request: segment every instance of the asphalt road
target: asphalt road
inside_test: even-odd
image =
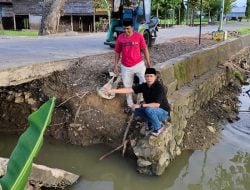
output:
[[[47,62],[51,62],[68,59],[77,58],[85,56],[109,52],[114,51],[108,46],[106,46],[102,43],[105,41],[106,33],[86,33],[73,36],[50,36],[28,37],[10,37],[0,36],[0,70],[4,69],[19,67],[26,65],[43,63]],[[162,43],[167,41],[173,38],[184,36],[199,36],[199,27],[176,26],[178,27],[162,29],[159,30],[157,39],[155,43]],[[245,26],[249,26],[250,23],[238,23],[234,24],[224,24],[224,30],[233,30]],[[202,34],[209,33],[218,30],[218,26],[206,26],[201,28]]]

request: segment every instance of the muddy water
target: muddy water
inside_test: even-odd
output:
[[[241,104],[239,117],[242,119],[232,124],[226,124],[222,133],[222,138],[220,142],[213,147],[206,151],[185,152],[171,164],[163,175],[159,177],[138,175],[135,169],[135,161],[128,159],[123,159],[119,153],[114,154],[102,161],[98,161],[98,157],[110,150],[104,146],[94,146],[86,148],[64,144],[51,139],[46,139],[41,151],[35,162],[53,167],[61,168],[73,172],[82,176],[78,183],[71,187],[70,190],[137,190],[141,189],[146,190],[197,190],[206,189],[219,190],[223,189],[228,190],[235,190],[237,189],[246,190],[250,189],[250,114],[249,110],[250,104],[250,97],[245,93],[250,87],[249,85],[242,88],[242,93],[240,96]],[[0,156],[8,156],[16,142],[16,136],[12,136],[0,135]]]

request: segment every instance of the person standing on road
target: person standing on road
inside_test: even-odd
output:
[[[170,113],[170,107],[168,101],[166,97],[166,92],[164,88],[157,79],[156,70],[153,68],[147,68],[145,72],[145,76],[146,82],[133,87],[107,90],[105,92],[106,94],[117,93],[137,93],[135,94],[141,93],[143,94],[144,102],[143,102],[139,104],[133,104],[132,108],[134,112],[134,116],[138,116],[146,120],[148,124],[145,131],[149,131],[152,135],[157,136],[162,132],[164,128],[163,127],[162,123],[163,123],[169,119]]]
[[[145,82],[144,74],[147,67],[151,67],[149,52],[145,41],[143,37],[140,33],[133,31],[133,24],[132,20],[124,20],[123,22],[124,32],[118,36],[116,43],[115,50],[115,54],[114,73],[118,74],[119,70],[118,65],[119,67],[120,56],[121,58],[121,72],[123,84],[125,88],[132,87],[134,79],[135,74],[139,79],[139,84]],[[126,95],[127,106],[124,110],[125,114],[131,112],[133,104],[132,94],[130,93]],[[141,52],[144,54],[145,62],[143,60]],[[145,64],[146,61],[146,66]]]

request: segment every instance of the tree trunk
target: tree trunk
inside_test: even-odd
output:
[[[0,22],[0,30],[3,30],[3,27],[1,19]]]
[[[0,18],[0,30],[3,30],[2,19],[1,15]]]
[[[186,25],[189,25],[189,0],[187,0],[187,6],[186,19]]]
[[[194,9],[192,9],[191,12],[191,26],[194,26]]]
[[[64,6],[67,0],[44,0],[43,11],[42,19],[40,28],[39,35],[46,35],[53,34],[57,33],[58,28],[61,15],[63,15]]]

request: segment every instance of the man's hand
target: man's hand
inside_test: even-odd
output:
[[[140,108],[140,104],[134,104],[132,107],[132,109],[133,111],[138,108]]]
[[[105,95],[109,95],[115,92],[112,91],[114,90],[112,89],[104,89],[103,92]]]
[[[151,68],[152,66],[150,62],[147,62],[146,66],[147,68]]]
[[[113,72],[118,75],[119,74],[119,70],[118,65],[115,65],[114,68]]]
[[[119,73],[119,69],[118,69],[120,57],[120,53],[115,52],[115,56],[114,67],[114,71],[113,72],[118,75]]]

